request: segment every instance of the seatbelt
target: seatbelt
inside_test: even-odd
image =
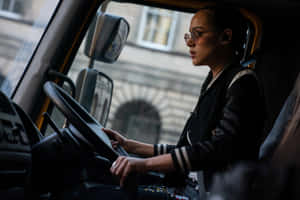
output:
[[[250,74],[254,76],[256,80],[258,80],[257,76],[253,70],[249,69],[244,69],[246,70],[243,70],[239,72],[234,76],[227,89],[228,91],[233,84],[234,83],[240,78],[246,75]]]

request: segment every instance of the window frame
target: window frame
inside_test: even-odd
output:
[[[0,16],[3,16],[9,18],[16,19],[18,19],[16,20],[21,19],[21,13],[14,12],[13,7],[14,9],[14,6],[17,2],[19,0],[9,0],[9,8],[8,10],[4,10],[3,7],[4,0],[0,0]],[[25,2],[20,1],[23,3]]]
[[[138,32],[137,42],[139,45],[153,49],[161,50],[165,51],[169,51],[172,49],[175,36],[176,28],[176,26],[178,22],[178,12],[173,11],[172,14],[169,14],[165,13],[164,15],[158,14],[160,16],[171,16],[172,20],[171,26],[169,32],[167,45],[157,44],[158,43],[143,40],[144,34],[144,30],[146,26],[147,16],[149,12],[152,13],[156,14],[156,11],[150,9],[152,7],[144,6],[142,13],[141,19]]]

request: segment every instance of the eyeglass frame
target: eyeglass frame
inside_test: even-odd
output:
[[[204,33],[213,32],[217,32],[216,30],[200,31],[195,30],[201,28],[202,30],[202,27],[198,26],[194,27],[193,27],[192,31],[184,34],[184,39],[187,44],[190,41],[188,40],[192,40],[194,42],[200,38]],[[195,33],[199,34],[198,36],[196,35],[195,34]]]

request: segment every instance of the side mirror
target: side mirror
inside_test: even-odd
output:
[[[113,91],[113,83],[112,79],[103,73],[94,69],[86,68],[81,70],[77,78],[76,85],[76,95],[77,93],[76,100],[94,117],[99,121],[101,125],[105,126],[107,122],[108,116],[110,109]]]
[[[108,63],[112,63],[116,61],[120,54],[124,46],[128,36],[129,32],[129,25],[127,21],[123,18],[118,16],[111,15],[106,13],[99,13],[97,17],[97,24],[95,19],[90,28],[86,42],[84,53],[92,59]]]

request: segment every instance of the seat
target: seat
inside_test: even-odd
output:
[[[261,160],[270,159],[270,158],[283,137],[286,126],[288,122],[291,118],[293,113],[293,108],[294,108],[297,97],[297,93],[296,89],[293,89],[293,90],[286,100],[270,132],[264,141],[260,148],[259,155],[259,159]]]
[[[294,87],[284,104],[269,134],[261,146],[259,154],[259,158],[260,162],[253,163],[245,162],[233,167],[232,169],[215,177],[214,183],[212,188],[210,200],[217,196],[221,196],[224,199],[273,199],[277,200],[282,199],[299,199],[300,193],[298,186],[300,183],[300,159],[298,158],[300,153],[300,73],[295,82]]]
[[[288,153],[290,158],[289,153],[284,151],[293,151],[298,149],[296,143],[300,144],[300,140],[297,141],[299,129],[300,119],[300,112],[299,108],[300,102],[300,74],[298,77],[294,85],[294,87],[290,94],[286,100],[271,130],[264,142],[261,146],[259,154],[259,160],[273,160],[274,157],[282,159],[286,161],[287,157],[282,157],[282,153],[286,154]],[[296,146],[293,146],[294,150],[286,147],[292,144]]]
[[[299,74],[295,83],[294,88],[289,98],[291,105],[287,105],[287,107],[291,106],[291,108],[286,111],[287,116],[286,123],[283,130],[277,135],[280,139],[271,156],[272,165],[280,167],[284,167],[292,165],[299,166],[300,160],[298,159],[300,151],[300,93],[300,77]]]

